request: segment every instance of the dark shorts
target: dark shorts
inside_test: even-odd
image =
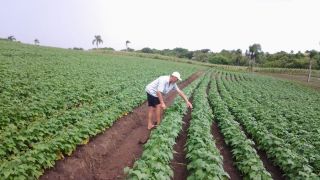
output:
[[[158,97],[155,97],[151,95],[148,93],[147,94],[148,106],[156,107],[156,105],[160,104],[160,101]]]

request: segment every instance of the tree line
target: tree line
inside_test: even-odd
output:
[[[222,50],[219,52],[213,52],[209,49],[203,49],[199,50],[191,51],[187,49],[179,47],[172,49],[166,49],[160,50],[152,48],[146,47],[139,50],[134,50],[127,45],[132,42],[126,39],[125,44],[126,49],[120,51],[138,52],[154,54],[158,54],[166,56],[171,56],[180,58],[184,58],[192,60],[201,62],[205,62],[215,64],[232,65],[243,66],[247,66],[251,68],[255,66],[264,67],[287,68],[296,68],[305,69],[310,68],[320,70],[320,52],[315,50],[308,50],[304,52],[299,51],[295,52],[292,51],[289,53],[282,51],[271,54],[262,50],[261,45],[257,43],[250,45],[244,53],[241,49],[231,50]],[[101,35],[95,35],[92,44],[96,46],[97,49],[114,50],[113,48],[99,48],[99,44],[103,44],[103,41]],[[16,40],[14,36],[9,36],[7,39],[11,41],[15,41]],[[39,39],[34,40],[35,45],[39,45]],[[83,50],[83,48],[72,48],[78,50]]]
[[[320,51],[312,50],[303,52],[299,51],[295,53],[292,51],[288,53],[284,51],[277,52],[272,54],[267,52],[263,52],[260,44],[254,44],[249,46],[247,50],[243,53],[241,49],[231,50],[222,50],[219,52],[213,52],[209,49],[204,49],[193,51],[189,51],[188,49],[182,48],[166,49],[162,50],[152,49],[147,47],[137,51],[138,52],[158,54],[169,56],[174,56],[180,58],[185,58],[197,61],[218,64],[228,65],[247,66],[251,68],[254,66],[265,67],[290,68],[296,68],[307,69],[310,65],[310,60],[312,65],[312,69],[320,69]]]
[[[129,40],[125,41],[126,49],[120,51],[138,52],[154,54],[158,54],[166,56],[172,56],[180,58],[184,58],[197,61],[210,63],[215,64],[232,65],[243,66],[247,66],[251,69],[255,66],[263,67],[290,68],[294,68],[305,69],[309,68],[316,69],[320,69],[320,52],[313,50],[303,52],[299,51],[295,53],[292,51],[288,53],[284,51],[277,52],[272,54],[267,52],[263,52],[260,44],[256,43],[249,46],[247,50],[243,53],[241,49],[231,50],[222,50],[219,52],[213,52],[209,49],[205,49],[190,51],[187,49],[179,47],[172,49],[166,49],[160,50],[152,48],[146,47],[136,51],[128,46]],[[103,43],[101,36],[96,35],[92,43],[96,45],[98,49],[98,43]],[[100,48],[107,50],[115,50],[112,48]]]

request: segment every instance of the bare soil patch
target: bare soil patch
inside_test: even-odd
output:
[[[177,153],[174,153],[174,158],[172,162],[171,163],[172,168],[173,166],[174,175],[173,179],[176,180],[183,180],[187,179],[188,174],[187,167],[187,161],[186,157],[185,146],[187,139],[187,132],[190,125],[191,115],[191,111],[192,110],[188,109],[187,114],[184,116],[183,121],[183,128],[178,137],[176,141],[176,143],[174,147],[174,151]],[[190,102],[192,103],[192,98],[190,98]]]
[[[226,173],[227,172],[229,175],[231,180],[239,180],[243,179],[239,170],[235,167],[234,162],[232,158],[231,148],[225,144],[224,138],[216,122],[215,121],[212,125],[211,130],[212,128],[212,134],[215,140],[216,146],[219,150],[221,155],[223,156],[223,167]]]

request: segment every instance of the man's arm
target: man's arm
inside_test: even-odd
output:
[[[158,97],[162,108],[165,109],[166,109],[166,106],[163,99],[162,93],[159,91],[156,92],[156,93]]]
[[[186,96],[180,89],[176,89],[178,93],[184,100],[187,104],[187,105],[189,108],[193,108],[192,104],[190,103]]]

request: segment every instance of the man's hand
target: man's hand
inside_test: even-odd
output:
[[[188,107],[192,109],[194,107],[192,105],[188,100],[187,105]]]
[[[161,103],[161,106],[164,111],[166,108],[167,108],[165,104],[166,103]]]

